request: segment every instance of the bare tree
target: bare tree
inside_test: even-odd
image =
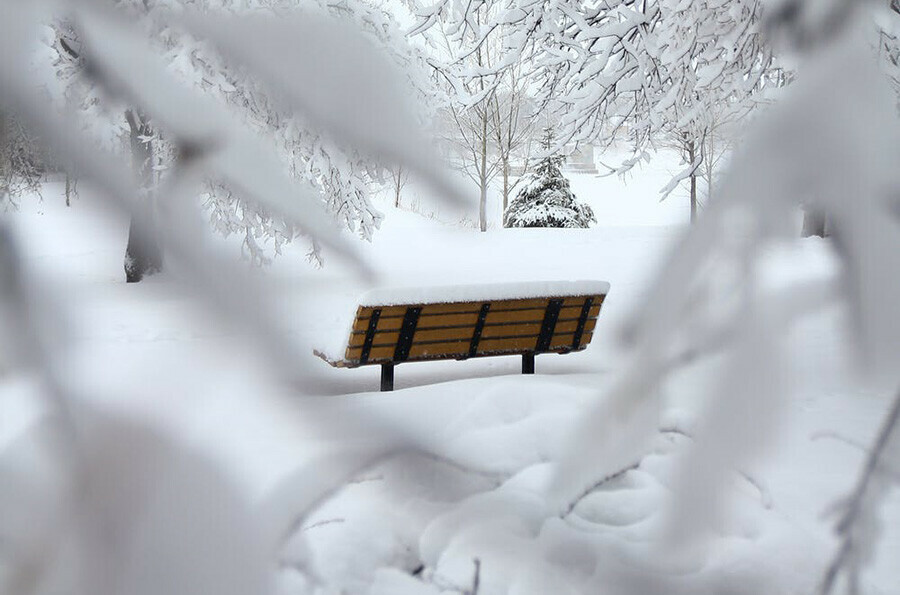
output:
[[[125,256],[124,266],[127,283],[140,282],[145,276],[159,272],[162,268],[162,254],[157,238],[148,231],[151,226],[146,222],[154,218],[154,206],[156,181],[154,177],[154,154],[152,141],[154,134],[148,119],[133,110],[127,110],[126,117],[129,127],[132,162],[141,184],[139,200],[132,216]]]
[[[493,113],[496,109],[496,97],[493,91],[473,107],[461,109],[452,108],[453,117],[459,131],[463,148],[470,158],[463,160],[463,169],[479,186],[479,228],[483,233],[487,228],[486,213],[487,197],[490,183],[499,171],[500,165],[492,146],[492,131],[491,127]],[[482,50],[477,50],[480,62]],[[484,82],[479,84],[484,92]]]
[[[451,131],[445,139],[454,151],[459,169],[479,187],[479,227],[482,232],[487,230],[486,210],[489,185],[503,167],[498,144],[497,124],[506,120],[499,114],[498,86],[489,81],[487,76],[472,76],[472,72],[488,74],[494,71],[497,49],[494,43],[481,43],[472,45],[481,26],[490,20],[496,7],[487,2],[482,2],[468,14],[469,19],[463,27],[452,25],[438,27],[438,41],[431,40],[447,58],[430,62],[447,88],[447,104],[444,109],[450,124]]]
[[[513,154],[527,145],[534,131],[533,118],[526,111],[528,107],[527,86],[528,78],[522,74],[524,67],[521,63],[503,72],[502,84],[497,93],[496,108],[493,113],[494,120],[493,127],[503,183],[502,194],[502,201],[503,214],[508,209],[510,190],[510,162]]]
[[[19,198],[29,193],[40,194],[41,177],[43,173],[42,162],[36,139],[14,116],[0,112],[0,206],[17,206]]]
[[[661,191],[663,201],[684,181],[689,180],[690,215],[691,223],[695,222],[699,211],[698,186],[698,179],[702,174],[702,167],[705,162],[706,134],[704,133],[698,141],[693,134],[683,131],[668,133],[665,145],[677,151],[686,167],[682,172],[677,174]]]
[[[471,106],[450,105],[449,114],[454,127],[454,133],[450,140],[456,151],[459,158],[459,167],[467,176],[477,184],[479,191],[479,227],[482,232],[487,230],[486,213],[487,198],[490,184],[500,170],[501,164],[497,155],[493,126],[496,103],[496,96],[491,92],[488,96]]]
[[[687,180],[690,209],[690,222],[694,223],[697,219],[702,205],[700,183],[705,180],[706,190],[704,194],[705,201],[710,201],[713,193],[714,180],[717,169],[722,160],[732,148],[732,139],[726,132],[726,125],[737,121],[744,115],[726,110],[718,110],[713,107],[709,110],[705,125],[699,135],[686,131],[667,133],[665,145],[677,151],[686,167],[684,171],[674,177],[662,191],[664,200],[681,183]]]
[[[705,201],[712,201],[716,175],[720,168],[723,161],[733,148],[734,140],[732,129],[733,122],[716,114],[712,115],[708,132],[706,136],[706,143],[704,149],[704,160],[702,166],[702,176],[706,183]]]
[[[400,208],[401,193],[408,180],[408,172],[400,165],[390,170],[391,175],[392,185],[394,192],[394,208]]]
[[[64,191],[67,207],[71,207],[71,199],[78,196],[77,181],[78,183],[78,178],[73,176],[68,172],[66,172],[65,176],[65,191]]]

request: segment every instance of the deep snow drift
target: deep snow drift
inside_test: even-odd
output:
[[[266,502],[275,488],[299,469],[324,475],[322,452],[366,439],[369,429],[344,420],[374,419],[427,441],[439,455],[398,455],[361,472],[299,525],[282,554],[279,589],[287,595],[319,586],[323,593],[409,593],[470,592],[477,581],[480,594],[648,591],[661,580],[677,593],[806,593],[814,591],[834,547],[828,508],[850,489],[890,396],[858,390],[841,364],[843,313],[833,307],[811,317],[790,333],[792,382],[797,386],[766,454],[751,468],[735,469],[727,487],[729,507],[715,519],[716,532],[703,549],[658,557],[661,517],[702,407],[695,395],[716,373],[716,358],[687,365],[665,386],[653,448],[582,495],[559,506],[545,497],[574,423],[601,394],[619,360],[617,326],[633,306],[687,217],[687,206],[675,195],[659,206],[656,192],[668,173],[658,171],[626,186],[616,179],[572,175],[575,193],[593,208],[601,224],[588,230],[492,229],[485,234],[381,204],[387,219],[371,245],[360,246],[385,287],[431,287],[478,283],[564,282],[582,279],[609,281],[612,287],[590,347],[580,354],[538,356],[535,376],[520,376],[517,357],[410,364],[397,368],[396,393],[377,394],[378,367],[336,371],[312,356],[312,347],[346,339],[344,323],[371,285],[351,275],[339,261],[312,270],[299,245],[258,275],[267,282],[286,336],[299,345],[295,387],[273,383],[258,352],[236,329],[219,324],[164,274],[137,285],[123,284],[122,257],[128,221],[102,213],[88,190],[68,209],[53,183],[47,186],[43,203],[23,202],[22,211],[7,215],[23,245],[27,267],[56,280],[66,309],[70,347],[62,374],[82,402],[121,413],[174,433],[221,464],[253,502]],[[31,406],[28,380],[0,378],[5,413],[0,418],[0,460],[22,453],[11,447],[46,412]],[[884,538],[866,584],[870,593],[894,593],[900,580],[900,501],[895,494],[884,514]],[[832,276],[835,266],[827,241],[802,239],[773,257],[774,275]]]

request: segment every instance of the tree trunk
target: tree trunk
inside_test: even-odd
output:
[[[690,179],[690,222],[693,224],[696,220],[698,211],[697,194],[697,179],[695,174],[691,174]]]
[[[503,208],[502,213],[504,216],[508,207],[509,185],[509,161],[508,157],[504,157],[502,161],[503,183]]]
[[[713,185],[715,162],[715,124],[706,134],[707,145],[704,162],[706,166],[707,189],[707,193],[705,198],[706,204],[710,204],[713,199]]]
[[[802,237],[818,236],[819,237],[826,237],[826,216],[820,211],[805,208],[802,231]]]
[[[394,207],[399,209],[401,195],[403,171],[402,167],[398,167],[398,170],[396,171],[394,180],[395,182],[395,196]]]
[[[482,176],[480,184],[479,218],[479,226],[481,232],[486,232],[487,227],[486,224],[486,211],[488,182],[485,176]]]
[[[487,186],[488,185],[487,170],[487,112],[482,117],[481,153],[480,186],[479,223],[481,233],[487,231],[486,218]]]
[[[690,174],[690,221],[692,225],[696,221],[698,209],[697,200],[697,183],[696,170]],[[693,165],[695,162],[695,145],[693,141],[689,141],[687,146],[689,159],[689,163]]]
[[[124,265],[127,283],[139,282],[146,276],[160,271],[162,267],[162,255],[157,239],[152,233],[154,212],[152,196],[153,179],[152,152],[150,144],[141,139],[152,135],[152,129],[140,116],[129,110],[126,115],[130,128],[130,142],[133,164],[139,175],[142,185],[142,196],[136,201],[129,228],[129,235],[125,254]]]
[[[66,172],[65,190],[66,206],[69,207],[71,206],[70,195],[71,197],[71,184],[70,175]]]
[[[152,209],[143,203],[135,209],[130,222],[128,239],[125,256],[124,265],[127,283],[133,283],[141,281],[144,277],[159,272],[161,268],[161,257],[158,244],[150,231],[146,228],[147,222],[152,216]]]

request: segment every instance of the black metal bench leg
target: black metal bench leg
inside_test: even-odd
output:
[[[534,374],[534,370],[535,354],[533,353],[522,354],[522,374]]]
[[[382,364],[381,369],[381,392],[393,391],[394,371],[394,366],[393,362],[388,364]]]

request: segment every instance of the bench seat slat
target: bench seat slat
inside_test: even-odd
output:
[[[465,326],[456,327],[429,329],[417,328],[415,335],[415,343],[456,341],[470,341],[473,333],[473,327]],[[481,335],[482,339],[522,336],[537,337],[540,331],[541,322],[531,322],[523,324],[505,324],[485,325]],[[373,347],[395,345],[399,337],[399,330],[378,331],[374,336]],[[565,320],[557,323],[553,337],[561,337],[565,335],[571,339],[578,326],[578,320]],[[352,335],[349,345],[350,349],[361,347],[365,344],[366,334],[361,333]],[[584,328],[585,333],[593,331],[595,327],[597,318],[586,320]]]
[[[447,327],[463,327],[474,328],[478,318],[478,311],[464,314],[430,314],[423,310],[419,317],[418,329],[423,330]],[[485,323],[486,328],[496,324],[511,323],[542,323],[546,307],[525,309],[496,311],[492,308],[488,313]],[[387,317],[382,313],[378,321],[377,332],[399,330],[402,325],[403,317]],[[559,316],[559,322],[570,321],[577,321],[581,314],[582,305],[562,306]],[[368,326],[369,316],[355,319],[353,334],[365,334]],[[589,318],[597,318],[602,305],[598,304],[592,307],[589,312]]]
[[[478,319],[478,311],[465,314],[448,314],[430,315],[420,314],[419,322],[416,329],[423,329],[441,327],[464,327],[473,328]],[[383,316],[379,319],[378,326],[378,331],[393,330],[398,330],[402,327],[403,317],[392,317],[384,318]],[[365,327],[368,319],[357,319],[354,325],[354,334],[361,330],[365,333]]]
[[[420,361],[432,359],[448,359],[457,358],[462,359],[470,357],[468,353],[469,341],[455,341],[430,344],[412,344],[407,361]],[[532,337],[519,337],[517,338],[482,340],[479,344],[478,351],[474,357],[496,355],[507,353],[515,354],[533,349],[536,339]],[[592,333],[585,333],[580,348],[573,350],[571,346],[573,337],[571,333],[561,337],[554,337],[547,351],[561,353],[583,350],[590,341]],[[394,345],[388,345],[379,347],[373,347],[369,355],[368,363],[373,364],[391,362],[394,354]],[[350,352],[347,363],[352,366],[355,362]],[[353,353],[358,353],[360,349],[356,349]]]
[[[415,342],[445,340],[470,340],[473,332],[473,326],[463,325],[448,327],[428,327],[421,322],[415,333]],[[524,323],[516,322],[486,323],[482,331],[482,338],[494,338],[504,336],[531,335],[536,337],[540,331],[541,321],[535,321]],[[395,344],[399,336],[399,329],[385,329],[379,328],[374,337],[373,346],[388,344]],[[561,317],[556,326],[555,335],[566,333],[572,334],[577,328],[578,320]],[[366,332],[354,332],[348,346],[352,348],[361,346],[365,343]],[[597,317],[586,320],[584,329],[586,333],[594,330]]]
[[[422,304],[413,304],[409,306],[422,306],[421,316],[427,316],[437,314],[443,314],[478,313],[483,302],[458,302],[454,303]],[[491,301],[491,312],[499,312],[509,310],[534,309],[544,310],[551,297],[530,299],[506,300]],[[357,319],[368,319],[374,309],[381,309],[381,318],[387,319],[392,318],[402,318],[405,314],[408,306],[402,305],[398,306],[366,306],[358,308]],[[583,296],[574,297],[558,298],[563,300],[563,307],[581,307],[584,300]]]
[[[536,337],[540,333],[541,327],[541,321],[521,324],[497,324],[490,326],[486,325],[482,333],[482,338],[495,338],[499,337],[524,335]],[[572,334],[576,329],[578,324],[578,320],[568,320],[560,319],[555,328],[554,336],[558,336],[564,334]],[[585,330],[592,331],[596,323],[596,318],[586,321],[585,326]]]
[[[538,309],[516,310],[512,310],[496,312],[492,310],[487,314],[486,326],[508,323],[535,323],[539,324],[543,323],[546,307]],[[581,311],[579,306],[565,306],[560,309],[559,316],[559,321],[577,320]],[[599,307],[597,311],[599,314]]]
[[[415,342],[442,340],[470,340],[473,333],[473,326],[459,326],[457,327],[439,328],[437,329],[417,328],[415,334]],[[395,344],[399,336],[399,330],[380,330],[375,336],[374,345]],[[366,335],[354,333],[349,344],[350,348],[362,346]]]

